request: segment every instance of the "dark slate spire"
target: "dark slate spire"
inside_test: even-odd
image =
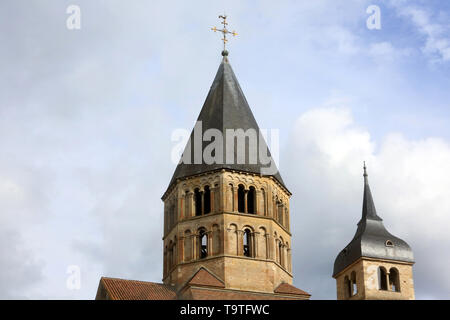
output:
[[[414,262],[413,252],[407,243],[401,239],[394,236],[387,231],[381,219],[377,214],[368,182],[366,167],[364,163],[364,193],[363,200],[362,217],[358,224],[357,230],[352,240],[338,255],[334,264],[333,277],[357,260],[362,257],[399,261]]]
[[[191,155],[191,163],[189,164],[180,161],[172,177],[169,187],[178,179],[183,178],[202,173],[222,169],[227,169],[258,174],[264,174],[262,168],[268,168],[273,161],[270,152],[264,139],[257,139],[257,147],[261,146],[261,150],[265,150],[264,154],[272,161],[268,164],[262,162],[259,153],[255,163],[249,162],[249,144],[247,138],[245,144],[245,163],[238,163],[235,160],[232,164],[226,162],[226,147],[227,143],[226,134],[226,129],[242,129],[245,131],[249,129],[253,129],[259,134],[259,128],[237,79],[228,60],[228,52],[223,50],[222,54],[223,58],[198,118],[197,123],[201,120],[202,128],[202,137],[207,129],[218,129],[222,134],[224,138],[223,143],[223,159],[222,164],[218,163],[206,164],[202,156],[201,163],[194,163],[194,156],[196,141],[193,130],[190,137],[191,146],[185,148],[184,155]],[[275,164],[272,165],[275,167],[274,173],[269,175],[274,177],[280,184],[286,188]],[[200,141],[202,151],[213,141]],[[234,153],[234,157],[236,160],[237,149],[235,146]]]
[[[374,203],[369,185],[365,162],[364,163],[364,175],[363,173],[364,179],[364,188],[363,205],[362,216],[362,220],[367,219],[379,220],[383,220],[377,215]]]

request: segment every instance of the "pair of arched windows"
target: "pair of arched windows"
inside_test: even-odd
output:
[[[248,213],[255,214],[256,212],[256,191],[254,187],[252,186],[248,189],[250,190],[245,190],[244,186],[243,185],[239,185],[238,190],[238,212],[243,213]]]
[[[183,261],[187,262],[193,260],[203,259],[208,257],[217,255],[223,252],[223,244],[221,240],[222,237],[220,228],[218,224],[213,224],[211,228],[208,228],[204,226],[199,227],[196,232],[192,235],[189,229],[184,232],[183,251]]]
[[[243,255],[247,257],[254,257],[255,252],[254,247],[254,240],[252,231],[248,228],[245,228],[243,236]],[[203,259],[209,256],[208,241],[209,243],[208,235],[205,229],[200,229],[198,236],[198,258]]]
[[[194,191],[195,211],[195,215],[198,216],[205,214],[207,214],[211,212],[211,192],[209,186],[205,186],[203,191],[199,191],[201,190],[197,187]]]
[[[390,268],[389,272],[388,274],[386,268],[382,267],[378,267],[378,289],[380,290],[384,290],[396,292],[400,292],[400,279],[398,270],[395,268]]]

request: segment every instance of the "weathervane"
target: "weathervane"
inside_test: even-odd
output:
[[[228,53],[226,49],[226,42],[228,41],[226,37],[227,34],[231,34],[234,36],[238,35],[237,34],[235,31],[229,32],[226,27],[228,24],[226,21],[227,17],[225,14],[223,15],[219,15],[219,19],[223,19],[223,21],[221,22],[223,25],[223,29],[218,29],[215,27],[211,28],[214,32],[218,31],[223,33],[223,38],[220,40],[222,40],[224,44],[224,48],[222,52],[223,57],[228,55]]]

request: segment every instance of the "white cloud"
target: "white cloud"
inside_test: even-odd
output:
[[[416,260],[414,269],[417,298],[449,298],[450,278],[446,270],[450,267],[450,238],[446,226],[450,224],[450,181],[447,176],[450,171],[450,146],[448,142],[438,138],[431,138],[420,140],[410,140],[399,134],[389,134],[377,149],[368,131],[356,125],[349,109],[341,108],[319,108],[310,110],[299,117],[292,135],[289,156],[290,162],[285,171],[291,173],[285,179],[294,194],[291,205],[295,271],[297,285],[311,291],[314,298],[334,298],[334,281],[331,277],[331,272],[336,255],[352,238],[361,214],[362,192],[362,161],[367,161],[370,182],[377,210],[389,231],[407,241],[413,248]],[[315,275],[313,270],[319,270]]]
[[[422,49],[424,53],[431,56],[433,62],[441,61],[445,62],[450,60],[450,37],[448,37],[450,29],[450,24],[443,22],[436,22],[432,21],[437,18],[428,10],[414,6],[402,5],[396,5],[399,15],[408,17],[416,27],[421,34],[425,36],[425,43]]]

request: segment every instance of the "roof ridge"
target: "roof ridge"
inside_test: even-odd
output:
[[[101,280],[103,279],[118,280],[130,282],[131,281],[135,282],[148,283],[158,284],[162,285],[166,285],[167,284],[161,283],[150,281],[139,280],[127,279],[111,277],[107,277],[103,276],[102,275]]]

